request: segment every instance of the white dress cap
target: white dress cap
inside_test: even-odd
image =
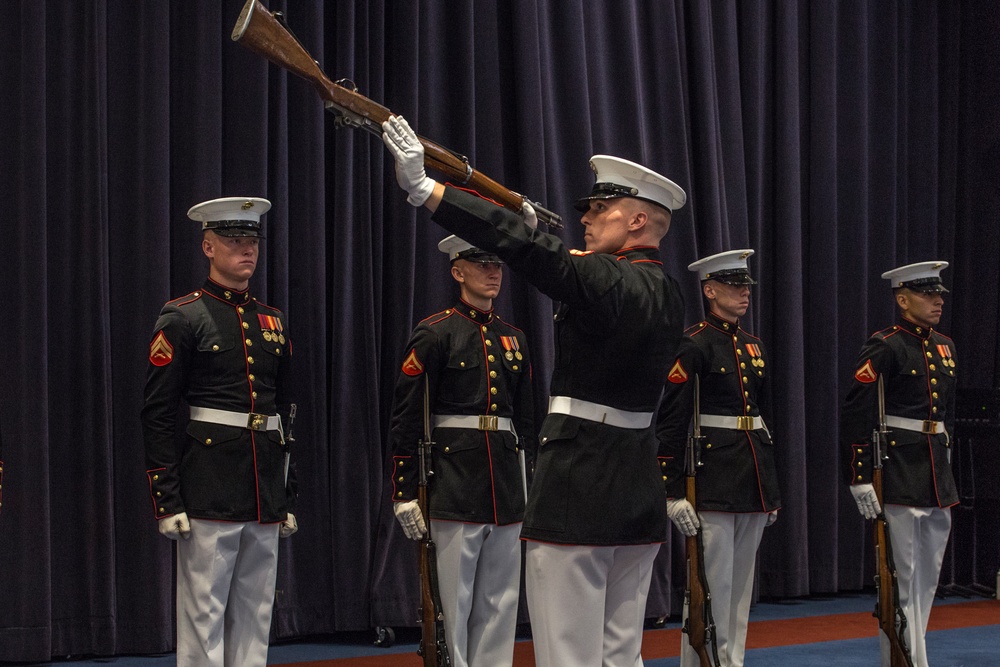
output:
[[[262,237],[259,218],[270,209],[271,204],[267,199],[252,197],[224,197],[203,202],[191,207],[188,212],[188,217],[193,220],[202,222],[202,230],[211,230],[223,236],[247,236]]]
[[[478,263],[501,263],[501,260],[495,255],[482,250],[454,235],[451,235],[441,240],[438,244],[438,249],[447,255],[450,261],[458,259],[463,259]]]
[[[589,210],[589,200],[632,197],[652,202],[661,206],[672,212],[682,207],[686,201],[686,194],[680,186],[661,175],[643,166],[621,158],[604,155],[594,155],[589,163],[597,177],[591,193],[575,202],[575,208],[579,211],[584,212]]]
[[[926,261],[902,266],[883,273],[881,277],[890,280],[892,289],[904,287],[917,291],[927,293],[935,293],[948,292],[941,281],[940,272],[948,266],[948,262],[940,261]]]
[[[752,249],[738,249],[715,254],[692,263],[688,266],[688,270],[697,272],[701,281],[709,280],[709,279],[728,284],[756,284],[749,274],[747,259],[756,252]]]

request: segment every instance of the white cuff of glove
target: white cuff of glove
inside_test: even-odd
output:
[[[436,181],[430,178],[425,176],[423,180],[411,187],[406,201],[414,207],[420,207],[428,200],[433,193]]]
[[[297,521],[294,515],[289,512],[285,521],[282,522],[279,527],[279,536],[282,538],[286,538],[298,531]]]
[[[860,514],[867,519],[873,519],[881,513],[881,509],[874,488],[872,484],[859,484],[850,486],[850,490],[857,504]]]
[[[774,510],[769,513],[766,522],[765,527],[769,527],[777,521],[778,517],[778,510]]]
[[[160,533],[169,539],[176,540],[180,538],[189,539],[190,535],[190,523],[186,512],[181,512],[158,520],[158,528]]]
[[[403,530],[405,535],[410,539],[417,540],[421,539],[426,532],[426,525],[418,504],[416,500],[394,503],[394,511],[396,518]]]
[[[689,537],[695,535],[700,524],[699,520],[695,511],[690,502],[682,498],[683,499],[667,500],[667,510],[668,516],[682,534]]]
[[[538,220],[536,212],[529,202],[523,202],[521,211],[525,224],[532,229],[537,229]]]

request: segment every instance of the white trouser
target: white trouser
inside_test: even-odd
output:
[[[177,540],[177,667],[265,667],[275,587],[279,532],[279,524],[261,524],[254,522],[228,522],[192,519],[190,538]]]
[[[951,527],[951,508],[923,507],[914,507],[886,504],[884,509],[887,519],[894,565],[896,569],[900,603],[907,620],[906,642],[909,649],[914,667],[928,667],[925,636]],[[888,640],[880,630],[882,666],[890,666],[890,649]]]
[[[710,511],[698,512],[702,533],[705,570],[711,601],[719,658],[722,667],[743,667],[749,610],[752,599],[756,555],[768,517],[768,513],[752,513],[738,514]],[[680,663],[682,667],[696,667],[700,664],[697,655],[690,645],[687,635],[682,635],[682,649]],[[683,610],[683,618],[687,618],[687,604]]]
[[[526,589],[534,646],[536,667],[641,667],[643,663],[640,655],[643,623],[653,563],[660,544],[619,546],[568,546],[528,541],[526,549]]]
[[[431,531],[436,547],[438,582],[442,608],[445,618],[445,636],[449,649],[452,667],[509,667],[512,663],[516,629],[521,565],[521,550],[519,538],[521,523],[502,526],[451,521],[431,520]]]

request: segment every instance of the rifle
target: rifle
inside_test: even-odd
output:
[[[877,599],[873,615],[878,621],[881,630],[890,641],[890,667],[914,667],[906,642],[907,619],[899,601],[899,591],[886,518],[884,512],[883,489],[883,461],[889,459],[885,444],[889,432],[886,425],[883,375],[878,376],[878,401],[879,423],[872,433],[873,459],[873,485],[880,510],[874,521],[874,537],[877,571],[874,578],[877,591]]]
[[[257,0],[247,0],[232,32],[232,39],[265,58],[312,83],[328,109],[336,116],[335,125],[362,129],[378,136],[382,134],[382,123],[394,115],[390,110],[359,94],[353,82],[343,79],[333,82],[325,75],[319,65],[293,35],[282,12],[270,12]],[[538,220],[552,228],[562,228],[561,217],[555,213],[498,183],[473,168],[467,158],[420,136],[425,152],[424,166],[441,173],[485,197],[512,211],[520,212],[524,202],[530,203],[536,211]]]
[[[445,636],[444,617],[441,606],[437,577],[436,560],[436,546],[431,535],[431,524],[428,506],[428,481],[433,472],[430,468],[431,451],[434,443],[431,439],[429,381],[425,374],[425,388],[423,408],[424,434],[418,445],[419,471],[418,481],[418,505],[426,523],[426,533],[420,543],[419,552],[420,556],[419,560],[421,595],[421,605],[418,611],[421,627],[421,639],[416,652],[422,657],[424,667],[451,667],[450,657]]]
[[[686,537],[687,567],[687,584],[684,597],[688,608],[688,614],[682,631],[688,635],[689,643],[699,657],[700,667],[720,667],[720,662],[716,640],[714,619],[711,608],[711,597],[704,569],[704,551],[701,528],[699,527],[695,535]],[[701,441],[705,437],[701,434],[700,419],[700,376],[694,374],[694,406],[692,434],[688,437],[685,458],[686,484],[686,500],[696,509],[696,468],[703,465],[700,459]]]

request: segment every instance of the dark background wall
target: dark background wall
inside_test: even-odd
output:
[[[450,304],[455,294],[435,244],[445,233],[405,203],[379,138],[335,127],[312,88],[229,40],[242,2],[99,0],[87,3],[23,0],[4,3],[7,39],[0,40],[0,182],[5,183],[1,249],[0,408],[4,469],[0,542],[0,660],[41,660],[58,654],[155,652],[173,647],[172,550],[151,518],[138,419],[150,332],[161,303],[199,287],[206,272],[197,226],[184,215],[191,204],[218,196],[266,195],[273,203],[254,290],[288,312],[300,382],[296,434],[301,531],[282,546],[274,633],[282,637],[412,623],[416,603],[413,551],[392,521],[385,485],[385,433],[391,393],[408,333],[417,320]],[[784,508],[761,547],[759,592],[769,597],[856,590],[869,583],[866,530],[837,474],[837,411],[862,341],[893,318],[891,297],[879,274],[893,266],[930,259],[947,260],[948,305],[941,328],[958,340],[960,382],[965,389],[997,387],[1000,167],[999,11],[994,1],[868,1],[496,0],[418,2],[289,0],[272,2],[332,79],[351,78],[363,93],[407,117],[421,134],[463,153],[484,173],[565,215],[569,243],[583,245],[571,202],[593,183],[587,158],[603,152],[641,162],[679,182],[690,195],[664,244],[668,270],[686,290],[688,322],[702,318],[696,278],[684,268],[697,257],[737,247],[755,247],[752,268],[760,281],[746,325],[769,343]],[[983,583],[1000,561],[995,497],[969,477],[943,583]],[[551,366],[551,304],[510,273],[498,309],[530,333],[541,410]],[[679,613],[679,540],[661,549],[647,615]],[[997,440],[987,428],[962,460],[996,464]]]

